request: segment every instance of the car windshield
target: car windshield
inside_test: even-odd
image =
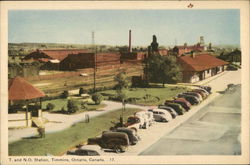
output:
[[[98,152],[94,151],[88,151],[88,156],[96,156],[100,155]]]
[[[130,123],[136,123],[140,122],[139,118],[129,117],[131,118],[128,118],[127,122]]]
[[[128,118],[127,122],[131,123],[135,122],[134,118]]]

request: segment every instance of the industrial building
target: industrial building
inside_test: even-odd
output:
[[[178,56],[187,55],[185,54],[190,54],[192,52],[204,52],[202,51],[206,50],[205,44],[204,41],[204,37],[202,36],[200,36],[200,40],[197,44],[191,45],[187,45],[187,43],[184,43],[184,45],[175,46],[172,50],[173,54],[177,55]]]
[[[81,53],[74,55],[76,54],[70,54],[64,59],[60,62],[60,70],[74,70],[86,68],[94,68],[95,66],[98,67],[104,66],[119,65],[120,63],[120,55],[119,53],[115,53],[111,52],[109,53]]]

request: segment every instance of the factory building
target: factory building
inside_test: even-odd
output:
[[[204,52],[202,51],[206,50],[205,44],[204,41],[204,37],[202,36],[201,35],[200,40],[197,44],[193,45],[187,45],[187,43],[184,43],[184,45],[176,46],[172,49],[172,53],[176,55],[176,56],[180,56],[190,54],[192,52]]]
[[[118,53],[109,52],[110,53],[82,53],[76,54],[78,55],[72,54],[68,55],[65,59],[60,62],[60,70],[74,70],[86,68],[94,68],[94,67],[96,63],[96,67],[109,66],[115,65],[119,65],[120,63],[120,54]]]

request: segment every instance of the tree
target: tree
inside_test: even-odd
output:
[[[181,81],[182,79],[182,75],[180,66],[178,65],[176,61],[176,57],[172,56],[168,56],[154,55],[148,58],[146,62],[146,66],[144,69],[144,71],[147,77],[150,82],[161,83],[164,88],[165,83],[176,83]]]
[[[115,88],[118,89],[124,89],[122,88],[128,89],[128,87],[129,87],[131,83],[126,74],[123,70],[122,72],[118,73],[115,77],[116,78],[114,78],[117,83]]]
[[[120,117],[120,121],[123,122],[123,114],[125,110],[126,101],[127,97],[127,92],[129,87],[131,83],[129,78],[127,76],[125,72],[121,72],[115,76],[115,80],[117,83],[117,85],[115,86],[117,94],[118,99],[122,101],[122,113]],[[119,123],[122,124],[124,123]]]
[[[63,91],[62,95],[61,93],[61,98],[67,98],[69,96],[69,92],[65,90],[66,91]]]
[[[96,105],[99,105],[103,99],[103,96],[99,93],[94,93],[92,96],[92,100],[94,101]]]
[[[67,112],[70,113],[74,113],[78,110],[79,110],[77,103],[75,100],[68,100],[67,105]]]
[[[224,53],[224,51],[221,53],[220,54],[217,58],[218,58],[231,63],[235,62],[239,62],[241,65],[241,51],[237,49],[236,49],[233,51],[228,53]]]

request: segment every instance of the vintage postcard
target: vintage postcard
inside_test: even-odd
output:
[[[22,164],[249,164],[249,1],[121,1],[95,1],[91,2],[67,1],[34,1],[5,1],[0,3],[1,17],[1,60],[1,165]]]

